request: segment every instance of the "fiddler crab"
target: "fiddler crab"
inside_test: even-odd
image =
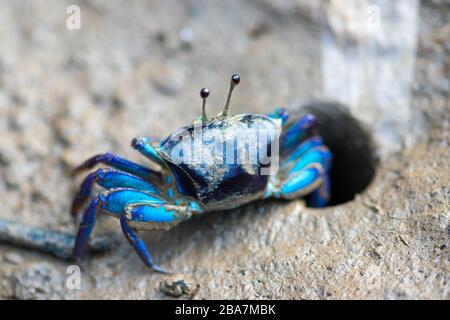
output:
[[[232,209],[256,200],[269,198],[290,199],[305,197],[309,206],[322,207],[328,203],[330,191],[329,178],[332,156],[319,134],[314,116],[309,114],[289,122],[287,109],[279,108],[268,114],[249,114],[229,115],[229,105],[232,91],[241,80],[236,73],[232,78],[225,107],[217,116],[208,119],[205,108],[209,90],[205,87],[199,92],[203,100],[202,116],[191,125],[177,130],[162,141],[146,137],[134,138],[131,143],[132,147],[157,166],[160,170],[154,170],[110,153],[100,154],[90,158],[74,170],[75,175],[100,163],[111,167],[99,169],[87,175],[74,198],[70,212],[75,217],[90,197],[95,184],[105,189],[92,198],[81,217],[73,252],[74,258],[79,259],[88,243],[98,213],[102,212],[119,219],[124,234],[146,266],[156,271],[167,272],[154,262],[144,242],[137,234],[137,230],[169,229],[197,214]]]

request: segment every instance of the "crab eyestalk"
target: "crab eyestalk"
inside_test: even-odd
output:
[[[223,117],[227,117],[229,113],[229,105],[232,93],[233,90],[235,86],[239,84],[240,80],[240,76],[237,74],[232,75],[229,90],[227,99],[226,104],[223,111],[222,110],[222,115]]]
[[[206,122],[208,119],[207,120],[206,109],[206,100],[209,95],[209,89],[207,88],[202,88],[200,92],[200,95],[203,100],[202,109],[202,122]]]

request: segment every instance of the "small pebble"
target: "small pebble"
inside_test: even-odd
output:
[[[159,290],[164,293],[170,296],[176,297],[180,297],[184,295],[191,298],[198,292],[200,285],[192,280],[186,280],[181,277],[172,277],[161,281],[159,285]]]

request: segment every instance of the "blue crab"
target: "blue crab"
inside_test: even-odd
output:
[[[314,116],[309,114],[288,123],[288,111],[283,108],[276,108],[274,112],[267,114],[249,114],[229,115],[230,99],[234,88],[241,81],[237,74],[232,76],[227,100],[223,112],[208,120],[205,108],[209,90],[205,87],[199,92],[203,101],[202,116],[191,125],[177,130],[166,138],[160,141],[146,137],[134,138],[131,143],[132,147],[157,166],[160,170],[154,170],[110,153],[100,154],[89,159],[75,169],[74,174],[103,163],[111,168],[101,168],[87,175],[73,201],[71,209],[72,215],[76,216],[84,204],[90,197],[95,184],[105,189],[92,198],[82,215],[73,251],[74,258],[79,258],[87,244],[98,213],[103,212],[119,219],[124,234],[146,266],[156,271],[165,272],[163,268],[155,264],[145,244],[137,234],[137,230],[169,229],[194,215],[235,208],[256,200],[269,198],[290,199],[305,197],[311,207],[324,207],[329,199],[330,187],[329,178],[332,156],[319,134]]]

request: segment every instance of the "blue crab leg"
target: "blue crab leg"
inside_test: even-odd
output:
[[[282,167],[284,168],[290,165],[295,161],[300,158],[306,153],[310,150],[316,147],[324,146],[324,144],[323,139],[319,136],[315,136],[308,138],[304,141],[297,147],[284,157],[283,160]]]
[[[116,169],[130,173],[145,179],[149,179],[153,181],[157,181],[161,180],[161,174],[158,172],[145,167],[113,154],[109,153],[99,154],[90,158],[83,163],[81,165],[74,169],[73,174],[77,174],[83,170],[90,169],[100,163],[110,166]]]
[[[155,185],[150,182],[146,181],[139,177],[128,173],[112,169],[101,168],[89,174],[82,183],[78,192],[75,196],[72,203],[71,210],[72,217],[73,215],[74,217],[81,207],[91,194],[94,183],[98,184],[100,186],[108,189],[120,187],[131,188],[139,190],[147,191],[158,194],[159,193]]]
[[[326,173],[321,165],[317,163],[313,163],[298,172],[290,175],[282,182],[280,186],[275,186],[273,182],[269,182],[267,189],[265,193],[265,198],[273,197],[283,199],[293,199],[306,196],[312,194],[320,189],[322,191],[316,194],[308,200],[309,205],[318,207],[326,205],[328,198],[328,191],[325,187],[329,185],[324,181],[327,177]]]
[[[275,181],[270,181],[265,195],[266,198],[272,196],[277,198],[292,199],[309,195],[308,200],[308,204],[315,207],[322,207],[326,205],[329,199],[330,190],[329,175],[331,160],[331,153],[326,146],[323,145],[320,138],[309,138],[289,155],[279,174],[277,178],[282,180],[280,185]]]
[[[50,254],[62,259],[68,259],[72,257],[72,248],[76,239],[72,234],[25,225],[20,223],[5,219],[0,219],[0,242],[2,242],[37,251]],[[88,249],[93,252],[101,252],[110,248],[112,241],[107,237],[95,237],[90,243]]]
[[[332,158],[331,153],[327,147],[323,145],[322,146],[318,145],[310,149],[299,158],[293,161],[287,162],[285,163],[293,163],[292,168],[288,172],[288,174],[294,174],[298,172],[307,166],[312,163],[317,163],[321,164],[328,174],[331,164],[331,160]]]
[[[326,206],[330,196],[330,183],[329,178],[332,158],[332,154],[326,146],[320,143],[322,138],[318,137],[314,137],[308,139],[290,154],[289,159],[292,155],[292,159],[286,160],[287,167],[293,166],[287,171],[284,165],[282,169],[282,176],[287,176],[286,184],[284,185],[285,191],[281,186],[281,192],[289,193],[288,189],[293,188],[306,188],[296,183],[305,182],[311,184],[315,184],[317,179],[318,180],[322,181],[317,188],[313,188],[310,195],[307,200],[309,205],[315,207],[322,207]],[[310,172],[309,176],[305,173],[299,176],[296,175],[305,170]],[[319,170],[315,172],[315,170],[307,167],[316,166]],[[308,186],[307,190],[311,190]]]
[[[156,140],[152,138],[140,137],[138,138],[134,138],[131,143],[131,146],[136,150],[149,159],[161,166],[164,166],[164,162],[155,149],[151,144],[151,142],[155,142]]]
[[[299,119],[287,128],[282,134],[280,138],[280,148],[283,153],[293,148],[298,145],[304,140],[309,137],[317,133],[316,130],[317,124],[316,119],[313,115],[307,114]]]
[[[89,206],[85,210],[77,233],[73,251],[73,255],[75,258],[79,258],[87,244],[91,233],[95,224],[96,215],[99,210],[100,209],[113,215],[121,215],[124,207],[128,204],[134,202],[142,201],[157,203],[164,203],[165,201],[158,196],[150,193],[129,188],[118,188],[116,189],[112,189],[98,194],[91,202]]]
[[[167,272],[159,266],[155,264],[145,243],[142,241],[134,230],[139,228],[139,224],[142,224],[142,228],[148,228],[150,223],[152,229],[160,229],[169,228],[177,224],[182,221],[186,220],[194,213],[199,213],[203,211],[199,203],[195,201],[190,201],[188,205],[183,206],[179,206],[161,203],[134,203],[127,206],[120,218],[121,225],[123,232],[139,256],[146,266],[160,272]]]
[[[134,223],[167,223],[171,224],[175,222],[179,222],[190,218],[193,213],[200,213],[204,211],[198,202],[192,200],[186,205],[176,205],[165,203],[133,203],[124,208],[127,214],[126,218]],[[159,229],[166,226],[160,225]],[[138,224],[135,228],[139,228]]]
[[[329,178],[332,158],[332,155],[328,148],[324,145],[321,137],[317,136],[312,137],[307,139],[299,146],[290,153],[284,160],[281,170],[285,172],[289,175],[295,174],[312,163],[319,163],[324,170],[322,178],[322,183],[318,188],[314,190],[308,198],[308,205],[316,207],[322,207],[326,206],[330,196],[330,182]],[[291,168],[288,172],[289,166]]]
[[[313,207],[318,207],[316,208],[324,207],[328,204],[330,197],[330,191],[331,187],[329,175],[325,173],[324,172],[322,179],[322,184],[315,190],[310,195],[307,200],[309,205]]]
[[[126,217],[125,219],[125,214],[122,214],[120,218],[121,225],[123,233],[125,234],[127,238],[130,243],[135,249],[140,258],[145,264],[145,265],[154,270],[163,273],[167,273],[166,270],[155,264],[145,244],[142,239],[140,239],[136,232],[129,226]]]
[[[312,163],[307,167],[289,176],[282,184],[279,189],[280,195],[281,198],[290,199],[296,198],[312,194],[307,198],[309,206],[322,207],[327,204],[329,196],[329,185],[327,175],[322,166],[317,163]]]

